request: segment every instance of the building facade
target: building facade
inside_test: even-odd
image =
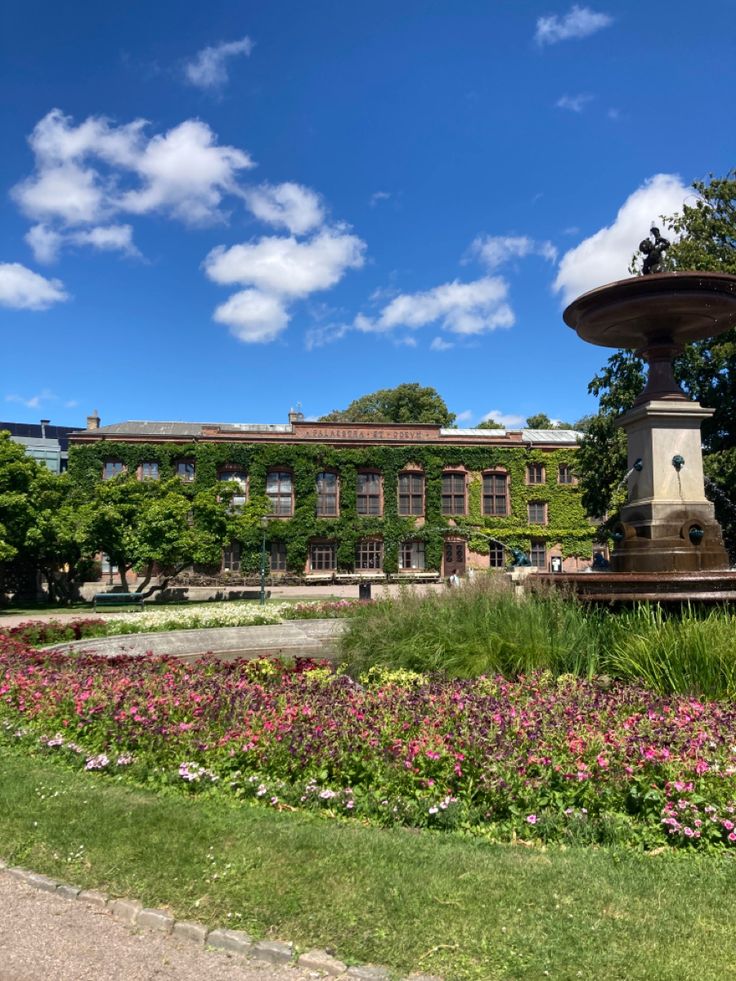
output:
[[[51,425],[49,420],[41,420],[38,424],[11,422],[0,422],[0,431],[9,431],[12,441],[24,447],[27,454],[56,474],[66,471],[68,464],[69,435],[80,430],[79,428]]]
[[[150,481],[174,476],[196,487],[214,486],[221,480],[235,483],[234,507],[253,497],[268,498],[270,514],[265,531],[265,546],[272,577],[297,577],[316,582],[350,577],[428,579],[466,573],[471,569],[505,568],[514,549],[521,549],[537,569],[561,568],[572,571],[590,566],[595,529],[582,510],[574,465],[578,433],[571,431],[445,429],[427,424],[349,424],[308,421],[292,412],[286,425],[130,421],[101,427],[93,415],[87,429],[71,434],[70,472],[82,480],[106,480],[124,471]],[[257,572],[263,543],[259,529],[249,540],[233,543],[224,550],[221,570],[208,571],[230,580]]]

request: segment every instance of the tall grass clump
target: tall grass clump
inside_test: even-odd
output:
[[[398,597],[357,609],[340,644],[345,669],[356,677],[375,665],[393,669],[402,668],[424,673],[438,672],[454,679],[499,673],[510,679],[537,670],[588,678],[601,673],[627,682],[640,683],[656,693],[736,699],[736,615],[723,608],[706,610],[695,607],[665,611],[655,604],[642,604],[632,609],[619,610],[585,606],[573,596],[558,590],[534,590],[517,599],[505,578],[488,576],[441,594],[406,590]]]
[[[736,615],[724,609],[701,610],[689,608],[666,615],[658,605],[642,605],[633,610],[615,614],[608,614],[601,646],[601,659],[610,674],[626,680],[639,681],[656,692],[664,694],[700,695],[713,698],[736,698]]]
[[[556,591],[531,595],[520,602],[505,579],[488,576],[443,593],[434,593],[405,590],[398,598],[384,600],[357,610],[341,640],[341,653],[345,668],[356,676],[375,665],[425,672],[440,672],[452,678],[467,678],[496,673],[511,677],[537,670],[547,670],[589,677],[599,671],[598,635],[603,614],[584,609],[579,602]]]

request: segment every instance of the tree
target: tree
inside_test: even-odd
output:
[[[492,430],[505,429],[505,427],[500,423],[492,419],[486,419],[476,424],[474,428],[479,429]]]
[[[143,572],[143,579],[136,591],[146,596],[166,587],[169,580],[192,564],[219,565],[222,548],[231,541],[244,538],[269,507],[266,499],[250,501],[241,509],[232,508],[231,500],[236,488],[223,485],[195,492],[176,478],[166,481],[141,481],[126,473],[95,485],[91,496],[80,509],[81,536],[87,551],[103,552],[119,570],[122,591],[128,591],[127,574],[133,569]],[[159,574],[156,582],[149,586],[158,568]]]
[[[75,544],[59,535],[58,516],[63,512],[69,488],[67,482],[27,455],[23,447],[12,441],[9,433],[3,431],[0,435],[0,594],[13,594],[17,599],[36,600],[40,586],[39,573],[47,577],[50,593],[54,596],[60,569],[65,569],[64,576],[68,579],[79,557],[79,551]]]
[[[570,430],[576,428],[571,424],[559,420],[553,421],[549,416],[544,413],[539,413],[529,417],[526,421],[526,425],[528,429],[549,430]]]
[[[674,374],[687,396],[715,409],[713,417],[703,423],[702,431],[708,496],[713,499],[731,556],[736,555],[736,509],[730,502],[736,498],[736,330],[732,329],[718,337],[689,344],[674,363]],[[588,513],[599,514],[616,507],[615,495],[626,468],[626,447],[624,435],[614,425],[615,418],[630,407],[644,384],[644,363],[634,353],[621,351],[609,358],[607,364],[589,385],[589,391],[600,398],[599,414],[592,419],[578,456],[577,468],[580,476],[583,503]],[[711,177],[708,182],[694,182],[693,187],[698,197],[693,205],[684,205],[681,213],[660,219],[673,240],[664,257],[664,268],[672,271],[690,269],[736,274],[736,169],[722,178]],[[632,272],[641,272],[642,253],[637,251],[632,260]]]
[[[356,399],[345,410],[334,410],[320,419],[319,421],[355,423],[367,422],[384,423],[428,423],[446,427],[453,426],[456,418],[437,391],[431,387],[423,387],[416,383],[403,383],[392,389],[382,389]]]

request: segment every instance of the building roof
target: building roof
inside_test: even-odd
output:
[[[325,423],[303,420],[282,424],[154,421],[142,420],[130,420],[79,432],[75,435],[85,438],[127,437],[161,439],[191,439],[233,435],[241,439],[249,434],[260,437],[294,436],[312,440],[321,439],[328,441],[332,438],[342,441],[382,440],[390,436],[405,442],[414,442],[413,437],[421,435],[422,439],[432,438],[438,441],[485,442],[511,442],[533,444],[575,445],[583,434],[573,430],[548,430],[466,429],[442,428],[425,424],[339,423]]]

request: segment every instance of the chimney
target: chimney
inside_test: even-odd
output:
[[[100,426],[100,418],[97,410],[95,408],[92,415],[87,416],[86,426],[87,430],[97,430]]]
[[[41,433],[41,438],[44,439],[46,438],[46,426],[50,424],[50,420],[46,419],[40,419]]]
[[[297,410],[291,408],[288,415],[288,420],[290,424],[304,421],[304,414],[300,410],[300,403],[297,403]]]

